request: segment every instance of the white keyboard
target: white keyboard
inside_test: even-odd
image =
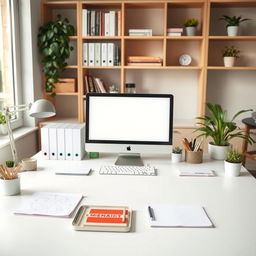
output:
[[[143,167],[137,166],[102,166],[99,173],[102,175],[132,175],[151,176],[157,176],[155,168],[151,166],[141,166]]]

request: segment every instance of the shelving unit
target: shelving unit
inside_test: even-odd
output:
[[[218,20],[223,14],[232,15],[241,15],[247,18],[256,20],[256,0],[169,0],[165,1],[68,1],[42,2],[42,24],[54,18],[59,13],[68,18],[75,27],[77,32],[75,36],[69,37],[75,49],[69,61],[69,65],[63,74],[64,77],[76,77],[78,88],[77,93],[58,94],[55,100],[57,108],[61,101],[71,100],[76,106],[69,104],[69,110],[57,109],[61,117],[69,116],[76,117],[78,122],[84,122],[84,102],[85,98],[84,91],[84,75],[90,75],[97,76],[103,79],[108,85],[115,84],[119,86],[121,93],[125,92],[125,82],[136,82],[137,92],[146,93],[171,93],[175,95],[174,124],[176,129],[182,133],[192,131],[195,125],[195,117],[205,113],[205,101],[220,103],[230,109],[232,113],[236,111],[230,104],[226,104],[226,99],[232,86],[217,86],[222,92],[215,92],[216,96],[212,94],[214,85],[215,75],[218,81],[229,79],[230,72],[256,72],[256,54],[255,50],[256,36],[256,28],[254,22],[242,23],[240,36],[230,37],[226,36],[224,21]],[[121,36],[82,36],[82,9],[109,11],[116,10],[121,10]],[[114,42],[120,46],[121,65],[112,67],[90,66],[83,66],[82,48],[84,42]],[[167,27],[182,27],[185,18],[197,18],[199,22],[198,32],[196,36],[185,36],[175,37],[167,36]],[[221,50],[226,45],[234,45],[240,47],[243,54],[239,60],[236,67],[227,68],[223,66]],[[137,55],[160,56],[163,60],[163,66],[127,66],[127,56]],[[132,28],[153,28],[153,37],[129,36],[127,31]],[[185,53],[189,54],[193,60],[189,66],[180,66],[178,60],[180,55]],[[244,104],[240,104],[240,109],[249,108]],[[235,92],[235,102],[239,97],[239,93]],[[252,98],[252,90],[247,97]],[[253,73],[251,79],[256,79]]]

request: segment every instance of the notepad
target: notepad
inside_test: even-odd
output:
[[[60,175],[89,175],[90,171],[91,173],[91,168],[87,167],[83,167],[79,168],[75,167],[76,168],[72,168],[68,167],[70,168],[62,168],[55,171],[55,174]]]
[[[194,227],[198,227],[203,228],[201,227],[209,228],[214,226],[211,221],[207,215],[203,207],[195,205],[150,205],[151,209],[153,209],[155,219],[153,221],[149,216],[150,226],[153,227],[186,227],[190,228]]]
[[[71,217],[76,208],[81,200],[82,200],[83,196],[82,194],[55,193],[47,192],[37,192],[32,195],[23,205],[14,212],[15,214],[34,215],[46,216],[65,217]]]
[[[199,167],[195,167],[189,166],[191,167],[181,167],[179,170],[179,175],[182,176],[187,176],[210,177],[214,177],[215,175],[214,171],[208,168]]]

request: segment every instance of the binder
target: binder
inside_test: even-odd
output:
[[[95,20],[96,22],[95,17],[95,12],[93,9],[91,12],[91,36],[95,36],[96,34],[95,33],[96,23]]]
[[[107,66],[107,43],[102,43],[101,46],[101,66]]]
[[[57,159],[60,160],[65,160],[65,124],[59,124],[57,127],[57,153],[58,151]]]
[[[105,36],[109,36],[110,34],[110,14],[109,13],[105,13]]]
[[[88,35],[87,32],[87,9],[83,9],[82,12],[82,27],[83,31],[82,34],[83,36],[87,36]]]
[[[65,128],[65,156],[66,160],[72,160],[73,158],[73,139],[72,124],[67,124],[67,126]]]
[[[114,66],[114,43],[108,43],[107,46],[108,50],[107,51],[107,65],[110,66]]]
[[[96,44],[92,43],[88,43],[89,47],[89,66],[94,66],[95,65],[94,60],[94,45]]]
[[[116,34],[116,12],[114,11],[110,11],[109,14],[109,35],[111,36],[115,36]]]
[[[57,125],[53,124],[49,126],[49,136],[50,152],[50,160],[57,160]]]
[[[49,157],[49,150],[50,152],[49,145],[49,130],[48,125],[46,125],[41,128],[41,147],[42,155],[42,159],[47,160],[51,159]]]
[[[72,132],[73,140],[72,138],[73,148],[73,160],[82,160],[84,156],[85,152],[85,124],[75,124],[73,127]]]
[[[95,58],[94,63],[95,61],[95,66],[101,66],[101,43],[95,43]]]
[[[83,43],[83,65],[88,66],[89,62],[88,64],[89,61],[88,54],[88,43]]]

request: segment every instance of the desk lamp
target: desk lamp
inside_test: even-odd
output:
[[[29,110],[29,114],[31,117],[38,118],[46,118],[54,116],[57,113],[53,104],[47,100],[43,99],[39,99],[32,104],[32,103],[27,104],[10,106],[6,107],[3,109],[3,113],[5,117],[7,126],[8,134],[10,142],[11,150],[14,163],[16,166],[18,163],[18,157],[14,139],[13,134],[10,123],[10,116],[19,112],[21,112]]]

